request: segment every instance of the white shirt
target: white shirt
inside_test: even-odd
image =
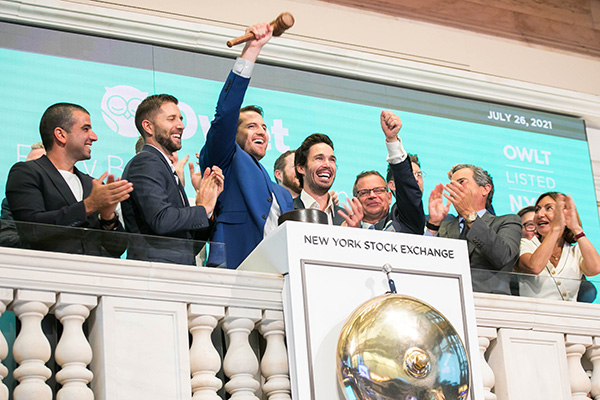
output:
[[[398,141],[390,142],[385,141],[388,153],[386,160],[389,164],[398,164],[405,160],[408,155],[403,146],[400,138],[398,138]]]
[[[318,209],[320,210],[321,208],[318,202],[303,189],[300,194],[300,198],[306,209],[307,208]],[[335,207],[332,200],[331,196],[328,196],[328,203],[324,211],[327,215],[328,219],[328,224],[333,226],[333,216],[335,212]]]
[[[572,301],[576,301],[582,275],[581,266],[583,262],[583,257],[579,248],[578,244],[572,245],[565,242],[561,254],[556,267],[549,260],[543,270],[537,275],[529,275],[525,274],[519,275],[519,280],[520,296]],[[535,237],[530,240],[526,239],[521,239],[520,255],[528,253],[533,254],[540,245],[539,238]]]
[[[83,189],[82,184],[79,178],[73,173],[69,171],[63,170],[58,170],[70,188],[76,200],[79,202],[83,200]]]

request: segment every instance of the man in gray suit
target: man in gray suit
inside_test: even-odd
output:
[[[516,215],[493,216],[489,211],[494,191],[493,181],[490,175],[482,168],[469,164],[457,164],[450,170],[451,182],[445,185],[439,183],[431,193],[429,200],[429,212],[430,218],[426,225],[426,235],[467,240],[473,285],[473,291],[502,294],[510,294],[509,274],[519,255],[521,228],[520,218]],[[443,221],[447,214],[451,203],[459,215],[447,221]],[[449,201],[444,205],[444,197]]]

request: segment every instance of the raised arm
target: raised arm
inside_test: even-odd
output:
[[[262,48],[272,37],[272,27],[267,23],[250,26],[246,31],[254,33],[255,39],[247,42],[241,55],[237,60],[225,83],[217,101],[216,112],[207,136],[205,145],[200,152],[199,162],[201,171],[216,165],[223,170],[228,167],[236,151],[236,138],[239,113],[250,79],[254,64]]]
[[[415,234],[422,234],[424,230],[425,221],[422,198],[422,193],[413,173],[411,163],[398,135],[402,125],[401,119],[397,115],[390,111],[382,111],[380,115],[380,121],[388,150],[388,155],[387,159],[394,177],[396,199],[397,205],[395,212],[394,219],[404,227],[407,232]]]

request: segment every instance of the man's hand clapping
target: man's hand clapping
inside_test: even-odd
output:
[[[221,169],[214,165],[212,168],[206,168],[200,180],[198,180],[198,173],[194,173],[192,176],[192,181],[195,188],[197,188],[196,195],[196,200],[195,202],[197,206],[203,206],[205,209],[207,214],[210,215],[214,210],[218,196],[222,193],[224,186],[224,176]],[[191,165],[190,170],[192,173],[193,169],[193,165]]]

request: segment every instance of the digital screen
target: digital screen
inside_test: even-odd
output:
[[[270,136],[270,146],[262,163],[272,176],[274,162],[281,153],[298,147],[305,137],[316,132],[327,134],[334,143],[337,160],[337,176],[332,189],[338,191],[342,202],[350,196],[356,175],[366,170],[379,170],[385,177],[387,153],[379,120],[381,109],[390,109],[399,115],[403,124],[400,134],[405,150],[418,155],[425,176],[424,205],[434,185],[448,182],[447,172],[456,163],[472,163],[490,172],[495,184],[493,205],[497,214],[515,213],[524,206],[533,204],[539,194],[548,191],[560,191],[573,196],[588,236],[598,248],[600,228],[589,152],[583,120],[577,118],[370,82],[270,65],[257,64],[243,105],[257,104],[263,107]],[[40,141],[39,118],[49,105],[59,102],[70,102],[82,105],[90,112],[93,128],[100,139],[92,145],[92,159],[77,163],[80,170],[98,178],[104,171],[120,176],[126,164],[134,155],[134,145],[139,135],[134,126],[134,112],[139,102],[149,94],[168,93],[178,98],[186,126],[180,158],[188,154],[193,161],[203,145],[223,82],[234,63],[233,59],[130,42],[0,23],[0,134],[2,138],[0,184],[5,187],[8,170],[15,162],[24,160],[32,143]],[[193,197],[193,189],[187,184],[188,196]]]

